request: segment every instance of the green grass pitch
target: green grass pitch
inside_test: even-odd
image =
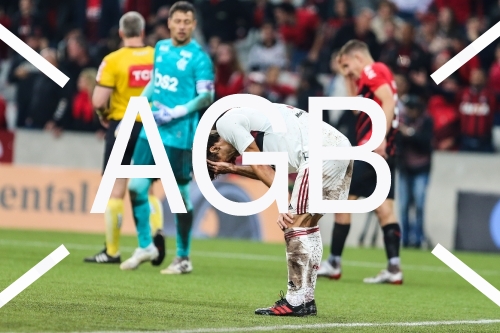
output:
[[[4,230],[0,229],[0,292],[63,243],[71,254],[0,309],[0,332],[64,332],[149,331],[202,332],[265,331],[265,327],[274,327],[267,331],[279,332],[500,332],[500,323],[464,324],[443,324],[435,323],[431,326],[414,326],[394,323],[409,323],[500,319],[500,308],[427,251],[405,250],[401,254],[405,280],[402,286],[378,285],[363,285],[362,279],[377,273],[384,265],[384,250],[347,248],[344,253],[343,277],[340,281],[318,280],[316,294],[319,316],[303,318],[283,318],[255,316],[254,308],[272,305],[278,298],[279,290],[286,290],[287,276],[284,245],[220,239],[194,240],[192,258],[194,269],[192,274],[181,276],[163,276],[158,271],[169,263],[174,253],[174,240],[167,239],[168,255],[162,267],[154,267],[148,263],[142,264],[137,271],[122,272],[117,265],[83,264],[83,257],[96,253],[102,246],[104,236],[68,233]],[[500,287],[500,259],[499,255],[456,253],[459,258],[496,287]],[[136,244],[135,237],[122,237],[122,259],[130,256]],[[366,326],[348,326],[353,323],[370,323]],[[336,323],[346,324],[339,327],[323,326]],[[374,322],[388,325],[373,327]]]

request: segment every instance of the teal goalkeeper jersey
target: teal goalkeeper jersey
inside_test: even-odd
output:
[[[194,99],[199,92],[213,90],[214,74],[212,61],[208,55],[197,42],[193,40],[184,46],[173,46],[171,39],[158,41],[155,47],[153,75],[151,80],[154,84],[153,91],[150,102],[156,101],[168,107],[173,108],[179,105],[183,105]],[[164,145],[180,149],[192,149],[194,136],[199,120],[199,112],[195,111],[158,127]],[[143,128],[140,135],[143,138],[147,138]],[[158,111],[153,103],[152,112]]]

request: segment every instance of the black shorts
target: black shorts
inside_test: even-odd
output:
[[[354,195],[358,197],[362,197],[367,198],[374,192],[377,182],[377,178],[374,167],[364,161],[356,160],[354,162],[353,172],[349,194],[350,195]],[[395,165],[395,159],[392,157],[387,160],[390,169],[391,175],[391,184],[389,193],[387,199],[394,199],[395,193],[395,174],[396,170]]]
[[[120,121],[110,120],[109,125],[105,137],[105,149],[103,167],[102,172],[104,173],[107,164],[113,147],[116,139],[115,134],[116,129]],[[130,165],[134,151],[135,146],[141,130],[142,128],[142,122],[135,122],[132,130],[131,135],[122,160],[122,165]]]

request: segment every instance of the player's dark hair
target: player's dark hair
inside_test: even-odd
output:
[[[338,55],[340,56],[347,55],[355,51],[362,51],[367,53],[370,54],[368,45],[364,42],[356,39],[352,39],[342,46],[342,47],[339,51]]]
[[[215,131],[212,131],[209,136],[207,146],[207,160],[213,161],[214,162],[218,162],[219,158],[217,154],[211,152],[210,149],[213,146],[218,142],[220,138],[219,134]],[[209,175],[211,180],[214,180],[217,176],[214,172],[209,169]]]
[[[280,9],[281,10],[287,14],[295,14],[296,10],[295,6],[293,4],[285,2],[281,3],[276,6],[276,9]]]
[[[171,18],[176,11],[180,11],[185,13],[189,12],[193,12],[193,17],[196,17],[196,12],[195,8],[193,4],[187,1],[177,1],[170,7],[169,12],[169,17]]]

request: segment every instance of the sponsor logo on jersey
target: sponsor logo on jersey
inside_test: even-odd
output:
[[[178,78],[167,75],[162,75],[159,71],[157,67],[155,70],[155,77],[154,86],[162,89],[167,90],[174,92],[177,92]]]
[[[488,104],[484,103],[477,103],[463,102],[465,103],[461,103],[460,108],[461,113],[465,115],[487,116],[490,112],[490,108]]]
[[[177,67],[180,71],[184,71],[185,70],[188,63],[188,60],[184,59],[186,58],[182,58],[176,62],[177,66]]]
[[[181,50],[180,53],[181,57],[187,58],[191,58],[192,57],[192,53],[188,51],[184,50]]]
[[[151,77],[153,65],[152,64],[150,65],[138,65],[130,66],[129,69],[129,87],[145,87],[151,79]]]
[[[167,45],[161,45],[159,48],[160,51],[164,52],[168,52],[169,50],[169,46]]]

